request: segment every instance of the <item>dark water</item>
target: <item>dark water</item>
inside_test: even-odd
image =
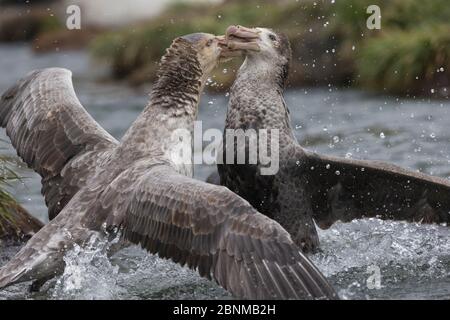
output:
[[[388,161],[404,167],[448,178],[450,177],[450,102],[444,101],[412,100],[378,96],[358,91],[337,89],[331,88],[291,90],[287,92],[286,99],[298,137],[302,144],[312,150],[333,155]],[[311,257],[336,287],[342,298],[351,299],[439,299],[450,298],[450,230],[444,226],[428,226],[371,219],[366,219],[345,224],[339,223],[328,230],[319,232],[323,251]],[[0,299],[24,298],[41,299],[107,299],[112,298],[145,299],[175,298],[200,299],[228,298],[226,292],[205,280],[201,279],[193,272],[147,254],[136,247],[126,248],[109,260],[103,250],[107,244],[97,243],[84,249],[76,248],[66,255],[67,268],[62,276],[46,285],[40,294],[28,295],[25,285],[19,285],[0,291]],[[146,104],[148,90],[134,90],[119,84],[100,84],[94,80],[102,77],[105,71],[98,63],[90,62],[86,54],[79,52],[58,53],[35,56],[24,46],[0,46],[0,92],[32,69],[53,66],[67,67],[73,71],[75,89],[82,103],[98,122],[119,139]],[[41,195],[39,177],[23,166],[20,172],[25,178],[24,183],[16,185],[11,191],[31,213],[46,222],[47,211]],[[203,95],[199,117],[203,122],[203,128],[223,128],[227,99],[226,94],[216,95]],[[381,288],[369,289],[366,282],[373,273],[374,267],[380,270]],[[204,180],[215,167],[197,166],[195,176]],[[6,152],[16,154],[11,147],[5,144]],[[17,248],[10,248],[7,253],[11,255]],[[3,129],[0,138],[5,138]]]

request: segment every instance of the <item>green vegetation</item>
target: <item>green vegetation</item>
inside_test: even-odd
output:
[[[99,37],[93,44],[92,48],[95,55],[108,60],[113,68],[113,74],[117,77],[130,77],[132,81],[138,83],[148,80],[152,80],[155,75],[158,63],[160,58],[175,37],[194,32],[204,32],[216,34],[223,34],[227,26],[234,24],[279,26],[293,20],[285,18],[295,13],[290,9],[295,9],[300,15],[305,15],[298,6],[281,6],[269,2],[258,6],[254,0],[245,3],[231,2],[213,7],[206,5],[188,5],[181,3],[175,5],[162,15],[148,23],[124,30],[120,32],[112,32]],[[230,76],[221,76],[218,72],[219,82],[225,81]],[[285,31],[290,31],[289,24]]]
[[[159,59],[175,37],[192,32],[209,32],[221,35],[229,24],[239,24],[247,26],[267,26],[286,33],[290,39],[293,50],[293,59],[290,78],[291,86],[327,84],[344,85],[358,85],[383,91],[410,95],[429,93],[431,88],[439,89],[449,85],[450,73],[449,59],[450,53],[450,7],[447,0],[436,0],[426,3],[420,0],[347,0],[343,1],[319,0],[313,1],[227,1],[216,6],[176,4],[160,16],[145,23],[119,31],[102,35],[93,42],[92,47],[95,56],[106,60],[111,64],[114,76],[128,79],[137,84],[154,79]],[[369,30],[366,26],[366,8],[373,4],[380,5],[382,18],[382,30]],[[233,72],[218,72],[214,76],[215,80],[222,85],[228,86],[233,79]],[[238,66],[239,62],[224,67],[232,71]]]
[[[10,193],[6,189],[10,184],[11,182],[19,180],[20,178],[11,168],[13,164],[10,157],[0,156],[0,166],[1,170],[0,175],[0,243],[2,239],[15,240],[20,240],[22,237],[30,235],[37,231],[42,227],[42,223],[30,215],[24,208],[20,206]]]
[[[346,0],[336,5],[336,27],[334,31],[342,36],[346,36],[347,42],[359,43],[360,49],[355,55],[356,63],[353,67],[357,83],[366,87],[393,93],[411,95],[436,93],[448,96],[447,90],[450,78],[450,8],[446,0],[435,0],[425,4],[418,0]],[[382,21],[382,29],[378,31],[366,30],[364,17],[368,17],[364,10],[371,4],[376,4],[381,7]]]
[[[63,25],[52,12],[38,8],[38,9],[16,13],[3,16],[0,22],[0,41],[28,41],[36,39],[38,36],[63,29]]]
[[[365,84],[378,89],[386,88],[391,92],[412,94],[434,92],[438,90],[434,89],[449,86],[448,79],[449,72],[445,69],[450,65],[450,31],[448,26],[440,25],[428,25],[413,31],[395,31],[384,37],[367,41],[366,45],[359,58],[358,69]]]

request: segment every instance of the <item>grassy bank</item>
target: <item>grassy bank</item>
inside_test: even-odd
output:
[[[30,9],[23,7],[2,7],[0,10],[0,40],[4,42],[27,41],[32,41],[41,35],[50,33],[62,29],[63,25],[52,12],[43,7],[34,7]]]
[[[448,97],[450,85],[450,9],[446,0],[435,0],[425,3],[419,0],[347,0],[336,4],[336,22],[334,32],[347,40],[341,46],[341,50],[351,42],[356,43],[359,49],[355,51],[351,58],[356,62],[351,65],[353,72],[353,82],[357,85],[379,91],[410,96],[421,95],[427,95],[437,97]],[[381,30],[371,31],[366,28],[363,16],[369,16],[365,13],[366,7],[372,4],[376,4],[381,8],[382,22]]]
[[[302,85],[333,82],[346,80],[348,73],[347,68],[340,68],[341,64],[336,63],[339,58],[331,53],[336,41],[323,26],[323,22],[316,19],[327,6],[315,6],[309,2],[304,4],[282,1],[283,4],[271,1],[250,1],[246,2],[228,1],[222,4],[214,6],[208,5],[192,5],[178,4],[173,6],[160,16],[147,23],[128,28],[119,32],[113,32],[101,36],[94,41],[92,48],[95,56],[105,59],[111,64],[114,76],[120,78],[126,77],[136,84],[154,80],[159,59],[174,38],[181,35],[193,32],[207,32],[221,35],[229,24],[240,24],[250,26],[270,26],[288,34],[292,42],[295,58],[292,65],[291,80],[292,85]],[[218,87],[228,86],[233,79],[233,72],[240,63],[236,62],[216,72],[213,77]],[[320,76],[314,69],[321,67]],[[308,28],[314,28],[315,32],[310,32]]]
[[[57,2],[51,1],[47,4],[43,4],[47,1],[33,1],[33,5],[27,5],[24,2],[20,6],[18,1],[0,1],[0,42],[30,42],[33,51],[41,53],[64,50],[85,48],[95,36],[103,32],[103,29],[87,26],[79,30],[67,30],[65,23],[57,14],[58,10]]]
[[[200,31],[221,34],[229,24],[240,24],[248,26],[268,26],[286,33],[291,40],[294,56],[290,77],[290,86],[319,85],[356,85],[391,93],[413,95],[419,94],[446,95],[450,77],[449,57],[450,9],[446,0],[434,0],[426,4],[419,0],[348,0],[344,1],[319,0],[315,1],[227,1],[218,5],[191,5],[177,4],[156,19],[120,31],[102,35],[93,42],[92,50],[96,56],[107,60],[111,65],[115,77],[128,79],[135,84],[153,80],[159,59],[174,37],[187,33]],[[366,26],[366,8],[373,4],[380,5],[382,18],[382,30],[369,30]],[[213,77],[219,87],[229,85],[233,79],[233,72],[239,64],[235,63],[225,67],[227,72],[219,70]]]
[[[15,172],[11,169],[13,164],[8,157],[0,156],[0,238],[0,245],[3,240],[14,241],[22,240],[25,237],[30,236],[39,230],[43,226],[42,223],[28,213],[14,198],[6,189],[10,184],[12,182],[19,180],[19,178]]]

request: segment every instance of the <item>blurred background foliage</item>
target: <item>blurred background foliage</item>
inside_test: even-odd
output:
[[[204,4],[175,4],[158,17],[145,23],[101,35],[93,41],[91,48],[95,56],[107,59],[111,65],[114,76],[120,78],[126,77],[136,84],[153,80],[159,59],[175,36],[200,31],[221,34],[229,24],[241,24],[247,26],[267,26],[286,33],[290,39],[293,50],[293,60],[290,78],[290,86],[338,85],[345,86],[355,85],[397,94],[420,95],[445,90],[449,84],[450,71],[448,67],[450,56],[450,7],[447,0],[435,0],[424,3],[420,0],[319,0],[313,1],[227,1],[213,6]],[[367,7],[374,4],[381,8],[382,30],[370,30],[365,26],[369,15],[366,11]],[[233,80],[233,73],[219,70],[213,77],[219,87],[228,87]],[[240,62],[236,62],[225,70],[235,70]]]
[[[122,27],[104,28],[86,25],[80,31],[68,31],[61,19],[57,19],[58,9],[54,15],[53,5],[64,1],[26,1],[35,4],[35,8],[19,15],[2,17],[0,12],[0,40],[32,40],[36,51],[82,47],[88,44],[93,56],[110,64],[112,78],[126,79],[132,84],[137,85],[153,81],[160,58],[175,37],[192,32],[205,32],[222,34],[229,24],[271,27],[288,35],[293,49],[293,57],[289,83],[292,87],[311,86],[358,86],[377,91],[411,96],[422,95],[447,97],[450,73],[449,62],[450,7],[447,0],[436,0],[425,2],[418,0],[252,0],[245,1],[229,0],[211,2],[199,1],[168,1],[163,12],[144,21],[129,23]],[[213,74],[210,88],[221,89],[228,88],[241,61],[235,61]],[[366,12],[368,5],[378,5],[381,9],[381,30],[369,30],[366,26],[366,21],[370,14]],[[16,0],[0,0],[0,6],[6,3],[24,3]]]

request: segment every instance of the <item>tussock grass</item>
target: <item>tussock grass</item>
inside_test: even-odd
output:
[[[390,92],[401,93],[415,93],[435,87],[448,86],[448,80],[450,76],[450,27],[443,25],[428,25],[415,30],[402,30],[384,34],[381,38],[368,40],[358,59],[358,69],[361,75],[361,82],[365,85],[379,89],[387,88]]]
[[[297,1],[230,1],[217,5],[200,5],[176,4],[159,17],[142,24],[100,36],[94,41],[91,48],[94,55],[111,63],[114,77],[127,79],[136,84],[154,80],[159,59],[175,37],[192,32],[206,32],[221,34],[229,24],[270,27],[288,34],[294,53],[289,83],[293,86],[328,84],[343,85],[354,84],[388,92],[413,94],[427,92],[428,88],[448,86],[449,79],[448,66],[448,35],[450,31],[450,7],[447,0],[435,0],[425,3],[421,0],[346,0],[333,3],[329,0]],[[368,30],[366,26],[368,5],[380,5],[382,18],[382,30]],[[212,78],[226,88],[233,80],[234,72],[223,73],[219,71]],[[224,68],[233,71],[239,66],[239,60]],[[446,71],[436,74],[436,70],[442,67]]]
[[[14,198],[7,190],[7,187],[13,182],[15,182],[21,179],[13,170],[13,162],[11,158],[0,154],[0,240],[12,240],[14,241],[21,240],[25,237],[30,236],[36,232],[42,227],[42,223],[30,215]]]

